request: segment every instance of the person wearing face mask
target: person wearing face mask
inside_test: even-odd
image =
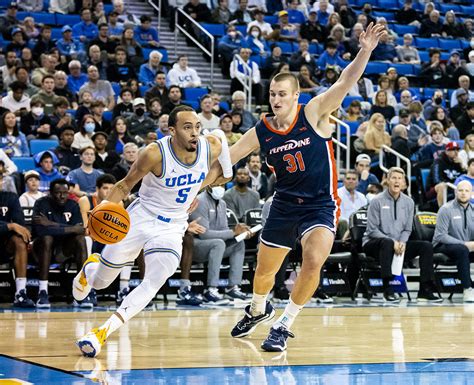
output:
[[[434,110],[440,107],[444,108],[446,115],[447,113],[446,109],[443,105],[444,98],[443,97],[443,92],[441,89],[437,89],[433,94],[432,98],[425,101],[423,105],[423,115],[425,119],[429,119],[433,113]]]
[[[234,54],[243,46],[243,37],[241,33],[237,31],[234,25],[230,25],[227,31],[227,34],[220,38],[218,42],[218,52],[223,60],[221,67],[222,71],[224,75],[230,75],[228,70],[231,62],[232,62]]]
[[[136,98],[133,102],[133,106],[134,112],[127,120],[127,125],[129,129],[129,133],[136,139],[141,138],[144,140],[148,132],[151,132],[156,130],[154,121],[145,115],[146,109],[146,104],[144,98]]]
[[[51,132],[51,120],[44,112],[44,103],[41,99],[37,97],[32,97],[30,104],[30,110],[27,114],[22,116],[20,122],[20,129],[26,136],[28,141],[35,139],[50,139],[57,138],[56,133]]]
[[[79,126],[79,131],[74,136],[74,140],[71,147],[78,149],[78,150],[85,147],[94,147],[94,144],[91,138],[96,128],[96,124],[95,120],[92,115],[86,114],[82,119],[81,123]]]
[[[229,227],[226,213],[227,205],[223,199],[225,191],[223,187],[218,186],[212,188],[208,187],[205,191],[198,196],[199,203],[198,207],[190,216],[191,221],[196,221],[207,230],[203,233],[198,235],[194,240],[194,247],[193,262],[198,263],[207,262],[208,267],[207,288],[203,295],[204,303],[216,305],[228,304],[230,300],[246,300],[247,296],[240,289],[245,251],[245,245],[243,241],[235,242],[234,237],[249,231],[248,226],[238,223],[232,231]],[[229,273],[229,283],[224,295],[220,294],[218,288],[221,262],[224,257],[229,257],[230,268]],[[250,237],[250,231],[247,236]]]
[[[265,58],[270,55],[270,51],[269,47],[267,43],[264,39],[261,31],[258,26],[251,27],[247,36],[243,43],[243,46],[250,49],[252,51],[251,55],[257,55]]]

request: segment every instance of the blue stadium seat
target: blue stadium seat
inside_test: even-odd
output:
[[[461,11],[461,7],[457,4],[453,4],[451,1],[449,4],[445,4],[440,2],[435,2],[435,8],[444,14],[449,11],[451,10],[455,12],[456,13],[460,13]]]
[[[439,47],[444,50],[450,51],[451,50],[456,49],[458,50],[462,48],[461,45],[460,40],[456,39],[445,39],[439,38],[438,41]]]
[[[378,0],[377,3],[378,8],[385,9],[398,9],[398,1],[396,0]]]
[[[379,74],[386,73],[386,72],[389,67],[390,66],[386,63],[378,62],[369,62],[366,67],[365,74]]]
[[[59,26],[70,25],[71,27],[81,21],[80,15],[76,14],[67,14],[65,15],[57,13],[56,15],[55,13],[56,18],[56,22],[55,24]]]
[[[356,121],[357,122],[348,121],[344,121],[344,123],[348,124],[350,128],[350,135],[355,135],[355,134],[357,130],[360,125],[360,123]]]
[[[250,58],[250,60],[256,63],[260,68],[262,67],[264,63],[264,59],[259,55],[252,55]]]
[[[292,54],[294,51],[293,46],[291,42],[278,42],[275,44],[281,48],[283,54]]]
[[[145,94],[150,88],[150,87],[146,85],[141,85],[143,86],[139,86],[139,90],[141,95],[142,95],[143,98]]]
[[[0,0],[0,8],[3,9],[8,7],[9,4],[10,6],[11,1],[9,0]]]
[[[464,142],[466,141],[462,140],[455,140],[455,141],[459,146],[461,149],[464,147]]]
[[[55,25],[56,23],[56,19],[54,14],[43,12],[34,12],[30,13],[30,16],[33,17],[36,23],[39,23],[51,25]]]
[[[12,160],[17,167],[19,172],[24,172],[30,170],[35,169],[35,163],[32,157],[12,157]]]
[[[103,119],[110,122],[112,121],[113,112],[111,111],[104,111],[103,115]]]
[[[463,5],[460,6],[461,10],[461,14],[462,13],[471,17],[474,15],[474,5],[467,6]]]
[[[429,56],[429,52],[427,51],[419,51],[419,54],[421,62],[428,62],[430,60]]]
[[[432,48],[438,48],[438,39],[436,38],[421,38],[417,37],[415,40],[415,46],[418,48],[423,48],[427,49]]]
[[[244,37],[247,35],[247,25],[236,25],[236,30],[240,32]]]
[[[430,99],[433,97],[434,93],[436,90],[436,88],[424,88],[423,91],[423,96],[425,100]]]
[[[394,12],[378,11],[373,11],[372,13],[374,17],[378,18],[379,17],[384,17],[388,22],[393,21],[395,20],[395,16]]]
[[[425,192],[429,190],[428,189],[427,182],[430,171],[430,169],[420,169],[421,177],[422,181],[423,189]]]
[[[298,101],[298,103],[303,104],[307,104],[312,98],[311,94],[305,93],[300,93]]]
[[[208,89],[206,88],[185,88],[184,91],[184,99],[194,101],[199,101],[200,98],[204,95],[208,93]]]
[[[449,60],[450,56],[450,52],[441,52],[440,56],[440,60],[447,61]]]
[[[348,106],[349,108],[350,103],[355,100],[362,101],[360,102],[364,101],[364,98],[361,96],[347,96],[343,99],[342,106],[345,110]]]
[[[470,42],[466,39],[461,39],[460,41],[462,48],[463,49],[470,48]]]
[[[158,50],[163,56],[161,60],[162,63],[167,63],[169,62],[169,58],[167,49],[165,48],[159,48]]]
[[[30,151],[33,155],[46,150],[52,149],[58,146],[59,142],[57,140],[43,139],[35,139],[30,141]]]
[[[153,52],[154,48],[142,48],[142,50],[143,56],[145,61],[148,61],[149,60],[149,56],[152,50]]]
[[[72,109],[68,109],[67,112],[68,113],[73,117],[75,117],[76,113],[77,110]]]
[[[51,39],[54,40],[58,40],[62,38],[62,35],[61,28],[53,28],[55,27],[51,28]]]
[[[413,74],[416,76],[420,74],[421,72],[421,65],[419,64],[415,65],[413,65]]]
[[[274,15],[269,15],[271,16],[264,16],[264,21],[272,25],[278,23],[278,16]]]
[[[111,13],[113,9],[113,5],[111,4],[104,4],[104,11],[106,14],[107,15]]]
[[[219,104],[220,107],[225,110],[228,111],[231,109],[229,103],[225,101],[221,101]]]
[[[313,55],[319,54],[322,52],[320,51],[319,50],[319,45],[314,43],[310,44],[309,45],[309,50],[308,48],[309,53]]]
[[[402,36],[407,33],[414,34],[418,33],[418,29],[416,26],[406,25],[397,24],[393,24],[392,27],[393,31],[399,35]]]
[[[391,67],[394,67],[399,75],[413,75],[414,73],[413,65],[411,64],[392,64]]]
[[[18,11],[16,16],[18,20],[23,21],[26,17],[30,16],[30,12],[22,11]]]
[[[225,35],[226,33],[224,24],[217,24],[201,23],[201,26],[212,35],[215,36],[219,37]]]
[[[115,94],[116,99],[119,96],[121,88],[120,84],[116,82],[111,82],[111,85]]]
[[[196,110],[199,108],[199,102],[195,100],[183,100],[182,103],[186,105],[190,106]]]

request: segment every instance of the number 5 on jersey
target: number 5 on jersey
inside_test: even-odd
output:
[[[287,154],[283,156],[283,160],[287,162],[289,166],[285,167],[288,172],[293,173],[297,171],[298,169],[301,171],[305,171],[305,164],[302,155],[300,151],[299,151],[294,154],[296,155],[291,154]]]
[[[185,203],[191,190],[191,189],[189,186],[188,188],[184,188],[179,190],[178,193],[178,197],[176,198],[176,202],[179,203]]]

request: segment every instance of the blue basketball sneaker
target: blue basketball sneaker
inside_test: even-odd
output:
[[[266,302],[265,313],[259,315],[255,317],[251,315],[250,309],[250,305],[245,306],[245,314],[243,318],[238,322],[231,332],[231,336],[237,338],[244,337],[252,333],[259,324],[263,322],[271,320],[275,315],[275,311],[273,307],[269,301]]]
[[[199,306],[201,305],[203,301],[202,297],[199,296],[192,291],[190,286],[186,286],[181,290],[178,291],[178,298],[176,299],[176,303],[177,305],[186,306]]]
[[[264,351],[271,352],[280,352],[285,351],[287,347],[287,343],[286,341],[288,337],[293,338],[295,337],[294,334],[284,327],[281,326],[277,328],[271,328],[268,336],[262,344],[261,347]]]
[[[38,299],[36,303],[36,307],[40,309],[48,309],[51,307],[47,291],[43,290],[40,290],[38,295]]]

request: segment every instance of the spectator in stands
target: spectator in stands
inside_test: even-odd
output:
[[[261,77],[258,64],[250,59],[251,50],[247,48],[240,48],[240,59],[236,58],[233,60],[230,66],[230,76],[232,80],[230,92],[233,94],[235,91],[244,89],[244,85],[242,83],[246,84],[248,78],[251,77],[252,89],[252,93],[255,97],[257,106],[256,105],[257,110],[263,103],[263,90],[260,83]],[[250,67],[250,69],[246,67]]]
[[[35,170],[31,170],[24,173],[24,179],[26,191],[20,196],[19,201],[21,208],[32,208],[37,200],[46,195],[39,191],[40,179],[39,173]]]
[[[312,96],[316,96],[320,90],[322,90],[317,81],[311,74],[315,71],[312,71],[312,67],[306,64],[301,64],[298,76],[298,80],[300,87],[300,92],[307,93],[311,94]]]
[[[374,95],[375,91],[374,90],[374,86],[372,82],[369,78],[365,77],[361,77],[353,88],[349,91],[349,95],[352,96],[360,96],[364,98],[364,100],[371,100]],[[367,104],[364,105],[367,106]]]
[[[424,145],[420,148],[416,154],[416,157],[418,161],[417,166],[421,168],[431,167],[433,160],[435,160],[444,152],[446,143],[450,141],[444,136],[444,131],[442,125],[438,121],[433,121],[430,126],[430,137],[428,143]]]
[[[362,23],[365,29],[368,24],[373,23],[375,24],[377,20],[376,19],[372,13],[372,4],[368,3],[364,3],[363,5],[362,12],[366,19],[366,24]],[[360,22],[362,21],[358,20],[356,21]]]
[[[10,84],[10,88],[11,92],[8,93],[7,96],[2,99],[2,106],[12,112],[16,115],[20,116],[20,114],[30,110],[30,98],[25,93],[26,85],[18,81],[15,81]]]
[[[16,52],[12,50],[13,51],[7,51],[5,55],[5,65],[0,67],[0,74],[2,75],[3,85],[4,89],[7,89],[12,82],[16,80],[15,73],[16,68],[19,64],[20,66],[20,62],[17,58]]]
[[[454,93],[453,93],[451,97],[450,104],[451,109],[457,105],[460,96],[463,94],[460,89],[464,89],[465,90],[467,95],[468,95],[467,101],[469,101],[473,102],[474,100],[474,92],[470,88],[470,80],[469,76],[465,75],[463,75],[458,78],[458,83],[460,88]]]
[[[146,109],[146,101],[142,98],[136,98],[133,102],[133,106],[134,110],[133,114],[127,119],[127,126],[131,135],[137,140],[137,136],[143,139],[145,138],[148,132],[154,132],[156,128],[153,120],[145,115]]]
[[[81,166],[78,168],[70,171],[66,178],[68,182],[74,184],[73,193],[79,198],[85,195],[89,195],[95,192],[96,180],[104,172],[93,167],[95,160],[95,147],[91,146],[81,147],[79,151],[81,162]]]
[[[233,125],[232,120],[232,116],[229,114],[225,114],[221,116],[220,120],[220,124],[219,128],[225,133],[227,140],[229,146],[231,146],[237,142],[240,138],[243,135],[240,133],[236,133],[232,131]]]
[[[246,38],[243,43],[243,47],[248,48],[251,50],[252,55],[256,55],[261,57],[265,57],[269,56],[270,52],[268,45],[263,36],[259,27],[255,25],[249,29],[248,34]]]
[[[342,187],[338,188],[337,193],[341,201],[340,208],[341,212],[337,229],[338,235],[338,239],[342,239],[343,237],[349,229],[349,217],[360,208],[368,204],[367,199],[363,193],[357,191],[359,175],[355,170],[348,170],[344,176],[343,185]]]
[[[62,38],[57,41],[56,45],[59,50],[61,57],[62,62],[68,61],[72,59],[76,59],[80,61],[85,61],[85,52],[84,47],[82,42],[72,37],[72,29],[68,24],[61,29],[62,34]]]
[[[395,296],[389,283],[393,277],[391,267],[394,255],[404,255],[405,260],[410,260],[420,255],[420,289],[418,293],[418,301],[440,302],[442,299],[433,294],[434,285],[433,256],[433,248],[430,242],[409,240],[412,231],[414,212],[414,201],[402,192],[402,185],[406,174],[401,168],[393,167],[388,172],[388,189],[382,193],[373,198],[369,205],[367,216],[367,227],[363,239],[363,249],[365,253],[378,259],[380,263],[384,290],[384,299],[389,302],[398,302],[399,298]]]
[[[415,101],[411,103],[410,102],[409,108],[411,123],[417,125],[425,131],[428,132],[428,129],[427,124],[423,115],[422,116],[423,111],[423,107],[420,101]]]
[[[231,22],[234,23],[241,25],[245,24],[249,24],[252,20],[251,10],[247,7],[249,1],[245,0],[239,0],[239,6],[231,16]]]
[[[155,81],[154,86],[146,91],[145,96],[146,101],[149,102],[151,99],[156,98],[160,99],[161,105],[164,106],[168,101],[168,89],[166,86],[166,75],[163,71],[158,71],[155,76]]]
[[[245,211],[256,208],[260,208],[260,196],[258,192],[251,189],[247,186],[251,183],[251,180],[248,169],[242,167],[237,170],[234,180],[234,186],[225,192],[223,199],[226,202],[227,208],[232,210],[240,221],[244,221]]]
[[[453,91],[453,96],[455,96],[457,102],[453,107],[453,104],[451,104],[450,113],[450,117],[453,121],[457,121],[458,118],[463,115],[463,114],[466,110],[467,106],[469,102],[469,96],[468,91],[467,91],[463,88],[458,88],[454,93]]]
[[[415,152],[416,150],[426,142],[428,134],[426,131],[416,124],[412,122],[409,110],[405,109],[401,109],[399,114],[399,118],[397,124],[404,126],[407,131],[407,135],[408,145],[411,152]],[[392,147],[393,149],[393,142]]]
[[[403,8],[397,11],[395,15],[395,19],[397,23],[405,25],[412,25],[417,27],[421,26],[420,25],[419,17],[417,11],[413,7],[412,0],[405,0],[404,3]]]
[[[430,121],[437,121],[441,123],[443,127],[445,136],[446,136],[453,140],[459,140],[460,136],[459,132],[455,126],[453,125],[451,121],[446,114],[444,109],[438,106],[433,112],[429,120]]]
[[[46,75],[42,78],[41,85],[41,89],[35,97],[43,101],[44,105],[44,112],[47,116],[54,112],[54,102],[57,96],[54,92],[55,85],[54,76],[50,75]]]
[[[388,104],[388,98],[387,91],[383,90],[380,90],[375,93],[374,100],[375,98],[374,104],[370,110],[370,114],[372,117],[374,113],[380,113],[386,120],[390,121],[395,115],[395,111],[394,107]]]
[[[136,78],[135,68],[130,63],[127,57],[127,53],[124,47],[118,45],[115,49],[115,63],[110,64],[107,68],[107,78],[109,81],[119,83],[122,87],[126,84],[128,80],[132,78]]]
[[[368,124],[367,131],[364,137],[364,141],[365,149],[378,157],[378,152],[382,149],[382,145],[391,146],[391,139],[389,134],[385,131],[386,125],[386,121],[384,117],[381,113],[376,113],[372,114]]]
[[[360,49],[359,39],[361,34],[364,30],[364,28],[361,23],[357,23],[353,26],[352,31],[350,37],[345,43],[345,47],[351,58],[353,58],[356,56]]]
[[[465,29],[464,25],[459,23],[456,19],[455,13],[451,10],[445,13],[445,19],[442,28],[442,36],[444,37],[463,38],[467,38]]]
[[[17,81],[25,85],[25,94],[30,98],[34,96],[39,90],[36,86],[32,85],[29,80],[29,74],[26,68],[22,66],[18,66],[15,70],[16,81]]]
[[[91,92],[86,90],[79,95],[79,103],[78,110],[77,108],[75,115],[76,123],[78,126],[81,122],[84,115],[91,115],[92,111],[91,106],[93,98]]]
[[[402,109],[408,109],[410,104],[412,103],[413,99],[411,92],[408,90],[402,90],[399,96],[400,102],[395,107],[395,113],[398,115]]]
[[[96,122],[92,115],[87,114],[83,116],[82,120],[79,125],[79,132],[75,133],[73,142],[72,147],[79,150],[85,147],[93,147],[93,143],[91,138],[93,133],[95,132],[96,126]]]
[[[249,178],[248,186],[254,191],[258,192],[260,199],[265,199],[268,194],[268,179],[266,175],[261,172],[262,164],[261,157],[259,153],[251,153],[248,158],[247,162],[246,167],[249,172]]]
[[[68,78],[64,71],[57,71],[54,76],[54,80],[55,84],[54,92],[57,97],[63,97],[70,101],[71,105],[73,109],[77,109],[78,105],[77,104],[77,100],[76,95],[72,93],[67,84]]]
[[[95,147],[96,153],[95,160],[93,165],[94,169],[102,171],[105,173],[110,173],[114,166],[120,162],[120,157],[115,151],[111,149],[107,149],[108,141],[108,135],[104,132],[98,131],[93,134],[92,139]]]
[[[300,26],[300,25],[304,23],[306,18],[304,13],[298,9],[300,5],[300,1],[298,0],[292,0],[288,2],[286,11],[288,12],[288,16],[290,21]],[[305,9],[305,13],[306,11],[305,7],[304,5],[302,9]]]
[[[326,50],[321,54],[317,62],[319,69],[324,70],[329,65],[334,66],[336,65],[340,67],[344,68],[347,64],[340,56],[337,52],[337,44],[333,41],[329,41],[326,46]]]
[[[428,199],[437,199],[438,207],[441,207],[444,201],[445,189],[445,182],[454,183],[458,176],[460,176],[464,172],[459,154],[460,149],[457,142],[449,142],[446,146],[444,152],[440,154],[439,158],[434,161],[428,177],[428,183],[429,189],[426,195]],[[450,198],[450,193],[448,190],[448,198]]]
[[[261,34],[264,39],[268,39],[268,37],[272,34],[273,30],[273,29],[270,24],[264,21],[264,17],[265,13],[264,11],[258,8],[253,11],[253,14],[254,20],[248,24],[247,31],[248,34],[250,30],[250,29],[255,26],[259,27]]]
[[[96,123],[95,131],[97,131],[110,132],[110,128],[111,126],[110,121],[109,121],[103,117],[104,113],[105,103],[100,99],[99,99],[92,102],[91,107],[92,115]]]
[[[14,27],[20,24],[20,22],[17,17],[18,6],[16,2],[11,2],[7,8],[6,14],[0,16],[0,30],[5,40],[9,40],[11,36],[11,32]]]
[[[455,123],[456,128],[459,129],[460,139],[464,139],[470,134],[474,134],[474,102],[468,102],[466,109],[462,115],[458,117]]]
[[[0,149],[0,161],[2,161],[4,165],[4,174],[7,175],[11,175],[17,172],[18,171],[17,167],[14,163],[2,149]]]
[[[54,112],[48,117],[50,118],[51,132],[54,132],[56,134],[62,131],[63,128],[67,126],[74,126],[75,124],[74,119],[71,114],[67,112],[69,105],[68,99],[62,96],[56,98],[54,102]]]
[[[472,185],[467,181],[463,181],[457,185],[455,199],[444,204],[440,209],[437,216],[435,232],[433,238],[433,244],[435,252],[441,252],[456,260],[459,275],[463,289],[463,302],[474,302],[474,291],[470,274],[470,262],[474,255],[474,210],[473,206],[470,202],[472,191]]]
[[[97,45],[101,52],[106,52],[108,60],[114,61],[115,57],[115,50],[117,46],[117,41],[109,36],[109,26],[104,22],[98,25],[98,33],[97,37],[90,42],[89,46]]]
[[[115,180],[120,180],[124,178],[127,174],[129,170],[132,165],[136,160],[138,156],[138,146],[132,142],[127,142],[123,147],[123,152],[122,159],[119,163],[115,165],[111,173],[117,179]],[[140,183],[133,188],[131,192],[134,193],[138,192],[140,185]]]
[[[303,38],[299,43],[299,49],[291,55],[290,62],[290,69],[293,71],[299,71],[302,65],[304,64],[310,67],[312,73],[314,73],[316,69],[316,63],[314,59],[309,52],[309,42]]]
[[[343,26],[348,29],[354,28],[353,27],[356,22],[357,16],[355,12],[350,5],[349,6],[348,0],[339,0],[335,6],[335,12],[340,15],[341,21],[340,21]]]
[[[192,68],[188,66],[188,59],[187,55],[180,55],[178,58],[178,62],[174,64],[172,69],[168,73],[166,77],[166,84],[168,88],[172,85],[177,85],[182,88],[192,88],[201,86],[201,80],[199,76],[196,71]]]
[[[432,10],[429,15],[429,19],[422,20],[419,32],[420,37],[430,38],[431,37],[438,37],[442,36],[443,29],[443,25],[440,19],[440,13],[436,10]]]
[[[114,97],[115,93],[109,81],[107,80],[99,80],[99,72],[96,66],[92,65],[88,67],[88,81],[80,89],[80,95],[86,90],[90,92],[94,99],[102,98],[106,103],[108,110],[113,110],[115,103]]]
[[[297,41],[299,38],[299,33],[298,29],[299,29],[297,25],[289,22],[288,14],[289,13],[285,10],[278,12],[279,21],[271,35],[269,35],[269,39],[279,41],[289,41],[287,42]]]
[[[403,35],[403,45],[397,46],[396,50],[398,57],[398,62],[406,64],[421,64],[421,59],[420,59],[418,50],[413,45],[413,36],[408,33]]]
[[[411,154],[410,146],[407,128],[404,124],[399,124],[394,127],[392,131],[391,144],[391,148],[395,151],[409,159]],[[389,167],[396,166],[397,161],[395,156],[391,154],[388,154],[388,161]],[[402,168],[406,169],[406,165]]]
[[[357,16],[357,23],[359,23],[363,26],[364,30],[367,26],[368,24],[368,19],[366,15],[367,14],[362,13]]]
[[[235,53],[237,53],[242,46],[244,39],[241,33],[237,31],[235,25],[230,25],[227,30],[226,35],[219,39],[218,44],[218,54],[222,57],[223,61],[221,67],[224,75],[228,74],[229,66],[233,59]]]
[[[271,47],[271,53],[269,57],[265,61],[262,70],[262,76],[265,78],[269,78],[271,74],[277,70],[280,65],[288,63],[288,59],[282,55],[282,50],[278,45],[274,44]]]
[[[356,159],[355,165],[355,169],[359,176],[359,182],[356,190],[362,193],[362,194],[366,194],[369,185],[378,184],[380,183],[378,179],[374,174],[370,173],[370,167],[371,159],[369,155],[365,154],[359,154]]]
[[[240,129],[241,132],[244,133],[246,132],[258,122],[251,112],[245,110],[246,98],[246,94],[242,91],[236,91],[232,93],[232,109],[231,113],[236,112],[241,114],[242,118]]]
[[[97,25],[93,23],[92,18],[92,14],[91,9],[87,8],[83,8],[80,12],[81,17],[81,21],[73,26],[72,30],[73,36],[78,38],[83,43],[89,42],[97,37],[98,33],[98,29]]]
[[[158,128],[156,132],[159,138],[170,135],[169,126],[168,121],[169,123],[169,115],[167,114],[161,114],[161,115],[158,121]]]
[[[60,140],[59,145],[55,148],[54,152],[57,157],[59,169],[63,174],[67,174],[69,171],[80,167],[81,163],[79,153],[77,149],[72,147],[75,131],[73,126],[67,125],[69,126],[64,126],[60,132]]]
[[[158,73],[166,73],[167,71],[165,67],[160,64],[163,56],[159,51],[155,50],[150,53],[148,62],[141,65],[139,71],[138,80],[144,85],[151,87],[155,85],[155,80]]]
[[[245,246],[244,242],[236,242],[232,239],[238,235],[246,232],[250,235],[248,226],[241,224],[237,224],[233,230],[229,229],[226,212],[226,204],[223,199],[224,193],[224,187],[220,187],[209,188],[198,196],[199,204],[198,208],[191,214],[190,219],[193,220],[199,218],[199,224],[203,226],[206,231],[198,236],[194,241],[194,249],[193,262],[207,262],[208,267],[207,286],[203,296],[205,303],[218,305],[228,303],[218,291],[218,284],[221,264],[224,257],[228,257],[230,265],[229,278],[229,285],[225,292],[226,296],[232,299],[238,299],[245,300],[246,296],[240,289],[242,278],[242,271],[245,252]],[[210,215],[212,209],[213,215]]]
[[[303,23],[300,28],[300,34],[301,38],[306,40],[312,43],[325,43],[327,38],[327,32],[324,26],[318,23],[317,16],[317,11],[310,9],[308,20]]]
[[[440,107],[445,108],[443,107],[444,101],[444,95],[442,90],[440,89],[436,89],[438,90],[435,90],[431,99],[428,99],[424,102],[423,107],[423,115],[425,119],[429,119],[436,108]]]
[[[127,55],[130,60],[131,64],[138,68],[142,64],[144,60],[142,47],[134,38],[134,31],[132,26],[125,25],[124,30],[120,44],[126,51]]]
[[[429,50],[430,62],[422,63],[422,68],[420,74],[420,76],[424,77],[427,84],[434,86],[444,87],[446,84],[446,65],[440,61],[440,49],[433,48]]]
[[[35,165],[39,166],[35,170],[40,176],[40,181],[39,190],[45,194],[49,192],[50,188],[50,183],[55,180],[63,177],[55,166],[59,163],[57,158],[54,152],[50,150],[46,150],[39,153],[34,156]]]
[[[140,46],[148,48],[155,48],[160,47],[159,39],[157,30],[151,26],[152,20],[150,16],[146,15],[142,15],[140,18],[140,26],[135,27],[134,34],[135,39]]]
[[[460,176],[456,179],[455,183],[456,187],[460,182],[464,181],[468,181],[474,189],[474,159],[472,158],[470,159],[469,159],[465,167],[466,171],[467,170],[466,174],[464,174]],[[471,197],[471,204],[474,204],[474,193]],[[474,135],[473,138],[474,140]]]
[[[73,0],[52,0],[50,1],[49,12],[52,13],[66,14],[73,13],[75,10],[75,1]]]
[[[206,4],[202,4],[199,0],[191,0],[183,7],[183,11],[193,18],[197,22],[210,22],[211,18],[211,13],[209,9]]]
[[[36,60],[39,59],[42,54],[48,52],[56,46],[56,42],[51,39],[51,26],[45,25],[42,26],[38,41],[34,46],[33,51],[33,56]]]
[[[469,72],[466,67],[464,61],[461,61],[461,55],[460,51],[456,50],[452,50],[446,68],[447,84],[449,88],[454,88],[458,86],[458,79],[462,76],[467,76],[469,80]]]
[[[198,115],[201,123],[201,132],[205,132],[205,130],[211,131],[219,127],[219,117],[213,113],[213,102],[212,97],[208,94],[201,96],[200,105],[201,111]]]
[[[137,25],[139,24],[139,20],[137,16],[132,14],[125,11],[124,3],[123,0],[113,0],[113,12],[117,13],[117,20],[120,26],[121,25],[128,24]]]
[[[339,22],[331,27],[329,26],[327,27],[330,32],[328,39],[330,41],[334,41],[337,45],[337,53],[345,60],[350,60],[350,54],[347,50],[348,43],[349,39],[345,35],[345,30],[343,26]]]
[[[41,54],[41,61],[42,67],[37,68],[32,72],[31,76],[31,80],[34,85],[38,87],[42,87],[42,81],[43,77],[47,75],[54,76],[56,71],[57,59],[54,55],[48,54]]]
[[[114,119],[118,117],[118,116],[122,116],[126,118],[132,115],[133,113],[132,94],[130,89],[126,87],[121,89],[120,94],[120,99],[122,100],[120,103],[116,104],[113,110],[113,113],[112,118]]]
[[[29,156],[29,151],[27,141],[25,135],[19,131],[16,120],[16,115],[12,112],[6,112],[1,116],[0,125],[0,147],[9,157],[22,156]]]
[[[33,12],[39,12],[43,10],[44,2],[43,0],[24,0],[18,4],[18,6],[22,11]]]
[[[30,72],[39,66],[37,63],[33,58],[32,52],[31,48],[27,47],[24,47],[21,52],[21,61],[23,66]]]
[[[5,162],[2,160],[0,160],[0,191],[7,192],[11,192],[17,195],[17,191],[13,177],[9,175],[5,166]]]
[[[95,3],[94,8],[92,12],[92,19],[95,24],[98,25],[105,22],[106,20],[105,12],[104,7],[104,3],[101,1],[96,1],[98,2],[93,2]],[[84,1],[83,4],[84,6]]]
[[[334,8],[331,4],[331,8],[329,8],[329,2],[326,0],[321,0],[316,3],[313,6],[312,10],[315,10],[317,13],[317,18],[320,25],[326,25],[328,22],[329,17],[332,12],[334,12]]]
[[[387,62],[391,63],[394,62],[398,62],[397,52],[393,43],[389,40],[388,33],[381,36],[378,46],[372,51],[371,60]]]
[[[24,48],[26,47],[26,43],[24,37],[22,29],[20,27],[16,27],[11,30],[11,40],[12,40],[5,48],[6,51],[15,51],[17,55],[17,57],[20,57],[23,49]]]
[[[168,97],[168,102],[163,105],[162,109],[162,113],[168,114],[176,107],[182,104],[182,99],[181,101],[182,95],[181,89],[178,85],[173,85],[169,87],[168,92],[167,99]]]
[[[212,11],[211,15],[211,19],[213,23],[227,25],[229,22],[231,17],[231,13],[228,7],[228,1],[226,0],[218,0],[218,6]]]
[[[86,83],[88,79],[86,75],[81,72],[81,63],[77,60],[72,60],[68,66],[70,74],[68,76],[68,85],[71,91],[75,94],[77,94],[82,86]]]
[[[114,150],[119,154],[123,154],[123,148],[126,143],[134,143],[134,139],[128,132],[126,119],[122,117],[116,117],[112,123],[111,133],[109,134],[107,147],[105,148],[108,150]]]
[[[33,97],[30,102],[30,111],[21,117],[20,124],[21,132],[25,135],[27,140],[29,141],[33,139],[57,139],[57,134],[53,129],[51,125],[51,120],[44,110],[45,105],[42,99],[37,97]]]
[[[466,64],[466,68],[468,69],[470,76],[474,76],[474,50],[470,50],[468,54],[468,61],[470,61]],[[470,47],[466,49],[469,50],[470,48]]]
[[[364,117],[362,113],[362,106],[360,101],[358,100],[353,100],[350,104],[347,110],[346,115],[344,118],[345,121],[353,122],[357,122],[361,123],[364,119]]]
[[[462,150],[460,151],[459,156],[461,160],[462,165],[464,169],[468,169],[468,161],[473,158],[474,158],[474,133],[472,133],[467,135],[464,139],[464,146]]]
[[[13,306],[21,308],[35,308],[34,302],[28,298],[26,290],[27,276],[28,244],[31,240],[31,233],[25,226],[24,216],[16,194],[10,192],[0,191],[0,244],[2,248],[2,262],[8,261],[9,257],[14,257],[15,284],[16,288]]]
[[[78,204],[73,201],[68,199],[68,184],[66,180],[61,179],[51,182],[51,195],[37,200],[35,204],[33,214],[33,231],[35,238],[33,245],[33,249],[40,265],[39,282],[39,291],[37,305],[38,308],[49,308],[50,306],[48,295],[48,280],[49,270],[53,254],[60,247],[64,255],[74,257],[78,267],[81,266],[87,256],[87,249],[84,235],[85,230],[82,224],[82,220]]]

